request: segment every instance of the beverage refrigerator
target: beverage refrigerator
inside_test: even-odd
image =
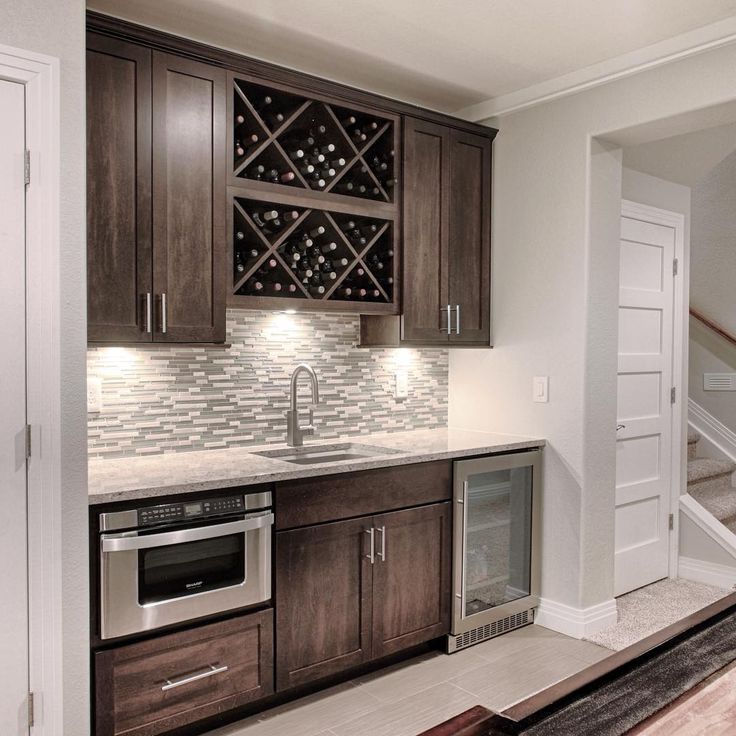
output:
[[[454,461],[453,627],[447,641],[448,652],[453,652],[533,622],[535,609],[538,604],[540,576],[540,545],[541,449],[482,458]]]

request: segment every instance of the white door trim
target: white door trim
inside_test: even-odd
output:
[[[28,523],[30,688],[35,694],[35,724],[31,732],[45,736],[62,736],[62,641],[61,630],[62,540],[60,371],[60,289],[59,285],[60,243],[59,207],[60,197],[60,64],[58,58],[0,45],[0,78],[24,84],[26,99],[26,144],[31,153],[31,183],[26,193],[27,321],[27,416],[32,428],[32,455],[28,467]]]
[[[682,214],[622,199],[621,208],[622,216],[671,227],[675,230],[675,257],[678,262],[678,273],[674,280],[672,375],[672,384],[676,391],[676,401],[671,410],[671,432],[672,444],[671,461],[670,512],[673,516],[674,527],[670,535],[669,546],[669,577],[677,578],[679,542],[679,498],[682,492],[683,472],[683,428],[687,421],[687,401],[683,401],[684,395],[684,350],[687,343],[687,330],[688,326],[686,290],[688,282],[688,263],[685,250],[685,218]]]

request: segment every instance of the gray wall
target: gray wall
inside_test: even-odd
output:
[[[85,6],[83,0],[0,0],[0,43],[57,57],[61,62],[61,183],[60,219],[61,233],[60,273],[61,307],[58,317],[61,363],[60,381],[62,386],[61,427],[62,541],[61,569],[63,609],[59,623],[61,638],[53,643],[61,653],[63,664],[61,674],[64,691],[62,735],[84,736],[88,731],[89,670],[87,612],[87,536],[85,382],[86,320],[85,277],[85,90],[84,86]]]
[[[700,312],[724,327],[732,334],[736,334],[736,151],[728,156],[693,188],[692,217],[691,305]],[[736,432],[736,392],[703,391],[703,373],[708,372],[736,373],[736,349],[692,318],[690,323],[689,380],[689,396],[733,432]]]
[[[155,348],[96,348],[88,351],[88,375],[102,380],[103,411],[89,415],[89,449],[92,456],[109,457],[284,442],[291,372],[299,362],[308,362],[316,370],[320,385],[321,402],[315,409],[316,438],[324,439],[346,435],[446,426],[448,402],[448,351],[444,349],[363,349],[356,347],[359,336],[359,316],[336,314],[290,314],[228,309],[227,332],[228,348],[159,347]],[[394,396],[396,370],[408,371],[409,396],[400,402]],[[300,381],[300,405],[305,409],[309,399],[309,382],[303,377]]]
[[[616,163],[612,152],[591,149],[591,136],[614,141],[617,131],[660,120],[736,98],[736,80],[722,71],[736,66],[736,47],[730,45],[493,120],[501,130],[494,144],[493,300],[495,349],[491,351],[453,351],[450,358],[450,426],[506,431],[546,437],[543,513],[543,597],[578,608],[587,608],[610,599],[613,593],[616,384],[618,221],[618,198],[598,196],[590,187],[595,180],[600,191],[615,189]],[[550,375],[549,404],[532,402],[532,376]]]

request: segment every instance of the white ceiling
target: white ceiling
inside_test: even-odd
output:
[[[702,179],[725,158],[736,150],[736,121],[728,124],[673,136],[659,140],[623,148],[623,163],[626,167],[670,181],[692,187]]]
[[[453,111],[596,64],[736,15],[736,0],[564,0],[370,0],[366,2],[339,0],[89,0],[87,7],[338,81],[444,111]]]

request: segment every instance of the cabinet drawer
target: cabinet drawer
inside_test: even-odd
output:
[[[451,499],[452,487],[452,464],[449,460],[392,467],[285,482],[276,484],[276,497],[275,525],[277,529],[285,529],[344,519]]]
[[[261,612],[97,653],[95,657],[96,705],[96,736],[153,736],[261,698],[273,692],[273,610]]]

